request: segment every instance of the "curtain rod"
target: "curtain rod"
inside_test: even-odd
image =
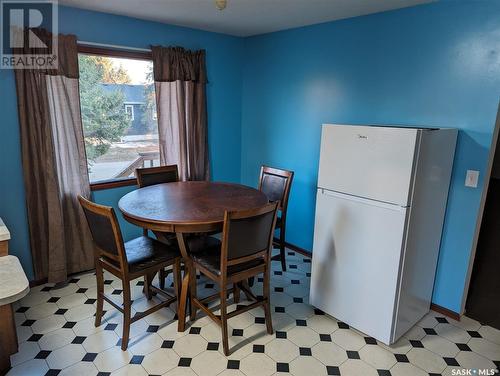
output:
[[[151,52],[151,49],[138,48],[134,47],[123,46],[119,45],[107,44],[91,42],[77,40],[77,44],[91,46],[108,48],[115,49],[133,51],[147,52]]]

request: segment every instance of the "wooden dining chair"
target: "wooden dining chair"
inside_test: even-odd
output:
[[[259,190],[266,194],[270,202],[278,202],[278,207],[279,215],[276,224],[276,229],[279,229],[279,238],[274,241],[274,245],[277,245],[280,251],[280,254],[272,257],[272,260],[277,260],[281,261],[282,270],[286,272],[286,254],[285,247],[286,225],[288,201],[292,182],[293,180],[294,172],[290,171],[266,166],[261,167],[259,182]]]
[[[181,259],[178,248],[169,246],[147,236],[142,236],[124,243],[115,212],[113,208],[96,204],[78,195],[79,201],[84,211],[95,245],[94,250],[97,285],[97,306],[95,318],[95,327],[100,326],[103,314],[103,304],[105,300],[124,315],[123,331],[121,345],[121,349],[125,351],[128,347],[130,328],[132,323],[174,302],[179,295],[180,281],[180,263]],[[148,300],[152,299],[152,293],[160,294],[167,299],[151,307],[145,311],[136,313],[134,317],[131,317],[131,307],[132,303],[130,281],[143,276],[145,280],[145,292]],[[122,280],[123,300],[123,307],[120,306],[104,293],[103,269]],[[174,276],[174,289],[175,295],[170,295],[152,285],[154,274],[168,266],[173,266]]]
[[[153,185],[166,183],[179,182],[178,165],[168,165],[166,166],[162,166],[136,169],[136,177],[139,188],[141,188]],[[163,233],[155,233],[158,239],[166,243],[176,243],[175,234]],[[164,290],[165,287],[165,281],[170,271],[164,269],[159,271],[159,287]],[[148,237],[148,230],[143,228],[143,235]]]
[[[273,334],[270,306],[270,265],[274,228],[276,223],[277,203],[271,203],[259,208],[240,211],[225,211],[222,243],[219,249],[210,249],[191,254],[193,272],[199,271],[220,286],[220,292],[200,300],[195,293],[195,289],[190,289],[191,311],[191,319],[195,318],[198,307],[222,327],[222,338],[224,354],[229,356],[228,333],[228,319],[242,313],[261,306],[264,310],[268,334]],[[235,288],[227,289],[228,285],[237,286],[237,291],[241,290],[254,303],[238,308],[228,314],[227,310],[227,293]],[[248,287],[247,278],[263,273],[263,298],[257,298]],[[220,298],[220,315],[217,315],[208,308],[208,302]],[[236,303],[239,298],[235,297]]]
[[[178,166],[176,165],[169,165],[167,166],[163,166],[144,168],[140,168],[136,169],[136,174],[137,182],[139,187],[145,187],[158,184],[166,183],[175,182],[179,181]]]

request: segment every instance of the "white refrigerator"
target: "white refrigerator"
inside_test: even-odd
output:
[[[428,312],[432,293],[458,130],[397,127],[336,125],[324,124],[322,130],[311,274],[310,303],[339,320],[386,344],[395,342]]]

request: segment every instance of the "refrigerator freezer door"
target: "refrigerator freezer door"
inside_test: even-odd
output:
[[[409,205],[409,193],[411,185],[415,150],[419,129],[382,127],[330,125],[323,125],[322,132],[318,187],[352,195],[405,206]]]
[[[310,301],[312,305],[359,330],[387,344],[391,342],[403,244],[407,208],[354,197],[318,189],[317,198],[310,294]]]

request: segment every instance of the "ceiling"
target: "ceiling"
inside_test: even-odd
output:
[[[59,0],[60,4],[154,21],[238,36],[248,36],[341,19],[428,3],[434,0],[227,0],[227,8],[221,12],[216,8],[213,0]]]

